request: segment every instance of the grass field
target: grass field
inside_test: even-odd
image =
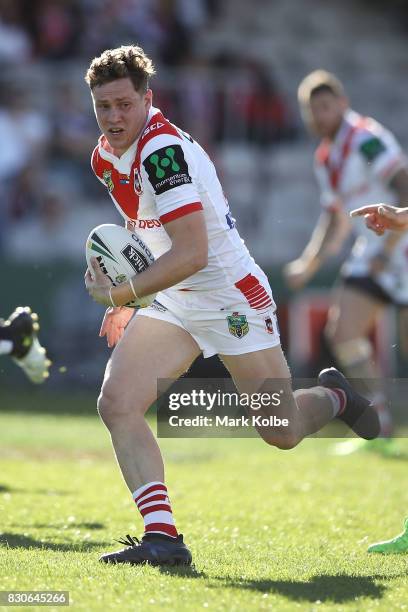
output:
[[[18,400],[2,395],[0,419],[0,590],[68,590],[74,610],[245,610],[402,610],[408,608],[408,556],[385,557],[366,554],[367,543],[397,533],[408,510],[407,461],[362,454],[340,458],[329,455],[329,440],[309,440],[291,452],[276,451],[258,440],[162,440],[167,467],[167,478],[177,524],[194,554],[195,568],[166,570],[152,567],[108,567],[98,563],[99,553],[119,547],[114,540],[128,533],[140,536],[142,524],[114,462],[107,433],[92,411],[93,397],[74,398],[75,415],[66,414],[73,398],[24,396]],[[54,406],[51,413],[42,412],[48,404]]]

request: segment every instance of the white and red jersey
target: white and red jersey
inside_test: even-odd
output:
[[[349,109],[345,114],[342,124],[333,142],[322,141],[315,154],[315,172],[321,193],[321,206],[327,210],[343,209],[347,214],[353,209],[364,205],[382,202],[396,204],[396,194],[390,187],[390,181],[400,169],[407,168],[407,158],[393,134],[374,119],[362,116]],[[359,218],[352,222],[357,239],[350,256],[342,270],[345,275],[362,276],[369,274],[370,259],[381,250],[386,236],[380,237],[366,227],[364,219]],[[406,253],[408,245],[408,240],[403,238],[395,250],[393,260],[400,273],[392,272],[394,280],[402,271],[408,279],[408,262]],[[389,274],[384,273],[375,279],[390,292],[394,283]]]
[[[147,120],[146,126],[138,140],[119,158],[115,156],[106,138],[102,135],[92,155],[92,168],[99,180],[105,184],[116,207],[127,223],[131,225],[146,243],[157,258],[170,248],[171,241],[164,227],[166,223],[198,210],[203,210],[208,233],[208,266],[173,287],[177,289],[203,290],[220,289],[239,283],[244,285],[243,292],[257,291],[255,279],[263,274],[249,253],[236,228],[214,166],[207,154],[190,136],[165,119],[160,110],[151,107]],[[270,306],[271,300],[264,292],[262,306]]]

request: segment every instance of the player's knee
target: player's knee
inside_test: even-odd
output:
[[[109,428],[119,422],[123,421],[123,419],[130,415],[132,411],[132,407],[131,407],[122,393],[109,385],[104,385],[98,398],[97,405],[98,412],[101,419],[108,428]]]
[[[101,419],[108,428],[114,416],[114,397],[109,393],[105,390],[101,390],[100,394],[97,401],[97,407],[98,413]]]
[[[345,367],[351,367],[356,364],[364,362],[372,357],[372,347],[370,341],[362,336],[358,338],[350,339],[343,341],[341,340],[337,341],[333,341],[331,347],[334,355],[339,364],[343,365]]]

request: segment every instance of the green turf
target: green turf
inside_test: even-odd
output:
[[[408,555],[391,558],[366,554],[367,544],[397,533],[408,510],[407,462],[364,454],[335,458],[328,453],[330,441],[310,440],[288,453],[269,448],[259,440],[162,440],[168,483],[177,524],[194,554],[194,570],[170,570],[148,567],[108,567],[98,563],[99,553],[115,548],[114,539],[129,533],[140,536],[141,522],[118,472],[104,428],[88,408],[92,403],[84,399],[84,416],[38,412],[10,412],[10,402],[0,416],[0,589],[69,590],[74,610],[239,610],[402,610],[408,607]]]

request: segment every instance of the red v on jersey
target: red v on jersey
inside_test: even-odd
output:
[[[135,220],[138,218],[139,206],[139,198],[143,191],[140,169],[141,153],[145,145],[154,137],[165,134],[173,135],[181,139],[180,135],[174,126],[163,116],[160,111],[152,116],[139,139],[136,150],[135,157],[130,170],[130,174],[122,174],[116,169],[111,161],[103,157],[102,149],[108,153],[113,154],[113,151],[104,135],[101,136],[98,143],[93,152],[91,162],[92,168],[97,177],[105,184],[108,189],[110,194],[127,218]]]
[[[338,189],[345,163],[350,154],[353,138],[358,130],[364,128],[368,121],[369,120],[363,117],[358,123],[350,127],[344,140],[341,150],[340,158],[337,164],[335,164],[330,160],[331,144],[327,138],[323,140],[316,151],[316,160],[321,164],[325,165],[329,176],[331,186],[334,191]]]

